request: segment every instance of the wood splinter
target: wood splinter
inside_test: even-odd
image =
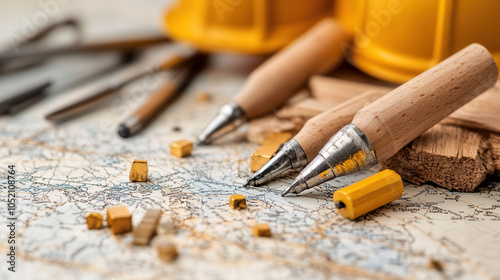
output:
[[[257,171],[273,157],[279,148],[281,144],[285,143],[287,141],[292,137],[292,133],[288,133],[273,133],[263,142],[262,146],[257,149],[251,156],[250,163],[250,170],[253,172]]]
[[[162,239],[156,242],[156,248],[158,256],[159,259],[165,262],[171,262],[175,260],[178,256],[178,252],[176,246],[171,242],[165,239]]]
[[[500,135],[498,134],[491,134],[489,141],[490,141],[492,147],[492,151],[493,155],[494,163],[496,171],[496,175],[500,177]]]
[[[206,91],[201,91],[196,94],[196,98],[197,102],[202,103],[207,103],[211,101],[211,94]]]
[[[156,229],[159,222],[162,214],[162,210],[158,209],[152,209],[148,210],[138,226],[133,233],[133,245],[148,245],[153,236],[156,234]]]

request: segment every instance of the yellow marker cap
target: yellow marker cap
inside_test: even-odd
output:
[[[378,208],[401,197],[403,193],[404,187],[402,180],[399,174],[391,170],[387,169],[347,187],[339,190],[334,193],[334,200],[336,208],[341,215],[352,220],[360,216]]]

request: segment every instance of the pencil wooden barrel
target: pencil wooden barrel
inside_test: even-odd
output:
[[[165,105],[176,93],[177,87],[173,81],[169,81],[162,85],[155,91],[151,97],[152,98],[133,114],[139,119],[145,122],[149,121],[156,113],[160,111],[161,107],[165,106]]]
[[[386,91],[378,90],[370,90],[343,103],[335,107],[312,118],[306,122],[304,126],[294,138],[302,148],[306,154],[307,158],[309,162],[316,157],[323,146],[327,143],[331,136],[338,132],[341,128],[350,123],[357,112],[366,105],[376,100],[386,94]]]
[[[268,113],[274,108],[284,103],[288,98],[299,90],[302,86],[306,84],[307,80],[311,75],[323,73],[338,65],[342,60],[343,56],[341,45],[348,41],[348,35],[341,25],[332,19],[324,19],[317,24],[289,46],[284,49],[272,57],[263,64],[250,75],[243,87],[233,100],[243,109],[248,118],[253,118],[261,116]]]
[[[478,44],[472,44],[430,69],[392,91],[383,97],[360,110],[356,115],[352,123],[358,127],[367,137],[375,151],[378,161],[382,161],[390,157],[421,134],[462,106],[489,88],[493,87],[498,78],[498,69],[490,53],[482,46]]]

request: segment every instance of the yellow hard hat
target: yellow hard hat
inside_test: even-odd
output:
[[[331,16],[332,2],[331,0],[247,0],[178,0],[167,13],[165,19],[166,30],[172,38],[190,43],[199,49],[210,51],[227,51],[257,54],[264,54],[274,52],[291,42],[319,20],[327,16]]]
[[[500,66],[500,18],[497,14],[500,10],[500,0],[438,0],[434,1],[394,0],[334,0],[333,14],[353,35],[354,40],[351,49],[345,54],[352,59],[353,64],[363,71],[373,76],[393,82],[401,83],[406,81],[435,65],[452,54],[472,43],[479,43],[485,46],[492,54],[496,62]]]

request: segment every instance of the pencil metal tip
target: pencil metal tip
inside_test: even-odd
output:
[[[127,138],[131,136],[130,128],[123,124],[120,124],[118,130],[118,135],[122,137],[123,138]]]
[[[245,122],[246,122],[246,118],[242,108],[234,102],[229,102],[220,108],[219,112],[211,121],[202,131],[197,138],[197,145],[206,145],[210,144],[215,139],[235,129]]]
[[[298,194],[297,188],[300,186],[300,182],[299,180],[295,180],[290,187],[283,192],[282,192],[281,196],[284,197],[289,194],[291,193]]]
[[[245,182],[242,186],[243,187],[247,187],[251,186],[251,181],[249,180]]]
[[[198,146],[208,145],[210,143],[206,140],[208,139],[205,139],[197,138],[195,142],[195,145]]]

